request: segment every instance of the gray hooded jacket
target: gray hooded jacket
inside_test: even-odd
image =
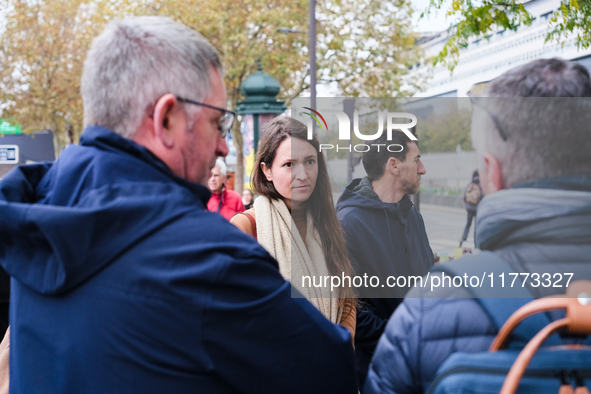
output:
[[[577,176],[556,178],[527,183],[486,196],[479,205],[476,226],[478,237],[477,242],[482,250],[494,251],[508,263],[514,272],[549,274],[570,272],[574,273],[572,280],[591,279],[591,177]],[[391,318],[380,340],[369,371],[364,393],[416,393],[425,391],[441,365],[453,352],[486,352],[497,333],[495,326],[476,300],[464,288],[436,289],[430,298],[422,298],[430,289],[414,288]],[[539,297],[566,292],[564,288],[541,285],[530,289],[534,296]]]

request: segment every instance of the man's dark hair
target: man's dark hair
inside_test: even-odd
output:
[[[492,80],[486,90],[486,96],[491,97],[591,97],[591,82],[587,69],[580,64],[560,59],[554,58],[552,59],[538,59],[508,71],[499,77]]]
[[[486,96],[491,97],[591,97],[591,81],[588,71],[580,64],[556,58],[550,59],[538,59],[508,71],[490,82],[486,90]]]
[[[386,164],[390,157],[394,157],[404,163],[408,149],[408,143],[413,141],[403,132],[395,129],[392,133],[392,140],[387,140],[387,133],[385,133],[371,144],[367,144],[370,146],[370,150],[363,154],[362,162],[369,179],[372,182],[381,178],[385,171]],[[399,152],[390,152],[387,147],[394,144],[400,145],[404,148]],[[399,150],[399,148],[393,147],[392,150]],[[373,146],[378,144],[381,146]]]

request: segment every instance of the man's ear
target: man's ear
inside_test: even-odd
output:
[[[397,158],[393,157],[390,157],[387,162],[386,165],[385,171],[389,171],[390,173],[394,175],[398,175],[399,173],[399,166],[400,162]]]
[[[497,158],[492,154],[486,151],[483,156],[483,160],[485,165],[484,174],[480,174],[481,186],[485,195],[487,195],[496,192],[505,188],[505,185],[502,174],[502,169],[501,164]]]
[[[265,165],[266,164],[261,162],[260,166],[268,181],[272,181],[272,173],[270,168]]]
[[[155,137],[167,148],[173,148],[175,139],[172,126],[175,122],[175,117],[178,116],[178,102],[174,95],[170,94],[166,94],[158,100],[154,108],[154,129]]]

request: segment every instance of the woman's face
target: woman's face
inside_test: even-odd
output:
[[[289,208],[291,206],[291,201],[303,202],[308,200],[315,188],[318,175],[318,162],[317,153],[314,147],[309,143],[301,139],[288,137],[279,146],[271,168],[266,167],[264,163],[260,165],[268,181],[272,181],[277,191],[284,199]]]
[[[252,201],[252,194],[250,190],[243,190],[242,195],[242,202],[245,204],[250,204]]]

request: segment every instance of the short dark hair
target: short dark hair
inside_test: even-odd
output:
[[[364,153],[362,161],[369,180],[372,182],[381,178],[385,171],[386,164],[391,156],[403,162],[405,161],[409,142],[414,142],[403,132],[395,129],[392,133],[392,139],[388,141],[386,132],[373,143],[374,144],[369,145],[371,149]],[[404,148],[399,152],[392,152],[387,149],[387,145],[399,144]]]
[[[555,58],[549,59],[538,59],[512,69],[491,81],[487,87],[485,96],[492,97],[591,97],[591,82],[589,74],[585,67],[577,63]]]
[[[502,164],[503,179],[507,188],[525,181],[568,175],[591,174],[591,139],[586,131],[591,122],[591,80],[588,71],[579,64],[556,58],[551,59],[538,59],[508,71],[489,83],[480,105],[485,106],[490,113],[496,116],[498,124],[507,135],[507,140],[503,141],[492,123],[490,128],[486,128],[482,139],[473,133],[473,144],[480,145],[482,150],[492,153]]]

